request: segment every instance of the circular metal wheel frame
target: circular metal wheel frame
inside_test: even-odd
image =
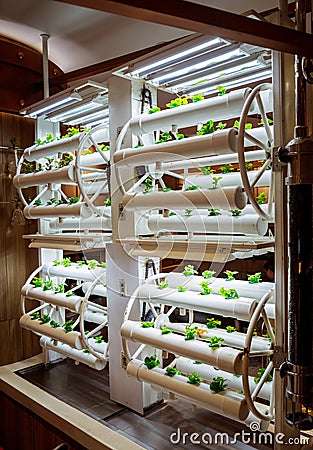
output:
[[[272,289],[263,296],[252,316],[247,332],[245,342],[244,353],[242,361],[242,380],[244,395],[250,410],[257,418],[268,421],[274,419],[274,402],[275,404],[274,392],[275,380],[272,381],[272,393],[269,406],[267,410],[261,409],[256,405],[256,401],[258,394],[274,367],[272,359],[274,354],[275,336],[274,332],[265,310],[265,306],[268,301],[273,295],[274,290]],[[251,350],[251,345],[254,331],[257,323],[261,316],[262,317],[268,333],[270,337],[272,345],[270,346],[273,348],[263,351],[255,351]],[[261,356],[268,358],[268,363],[256,387],[252,393],[249,384],[249,365],[250,359]]]
[[[89,344],[89,339],[100,331],[106,326],[108,325],[107,316],[107,309],[101,305],[96,304],[90,301],[89,298],[98,282],[96,278],[89,287],[83,298],[82,296],[79,310],[78,317],[73,324],[73,328],[78,327],[81,334],[81,339],[84,345],[84,349],[88,349],[88,352],[100,360],[106,361],[107,359],[108,347],[105,353],[98,352]],[[50,316],[50,317],[61,318],[60,309],[64,308],[39,300],[31,300],[40,302],[40,305],[26,312],[26,302],[27,296],[21,295],[22,309],[23,314],[27,314],[29,315],[36,312],[41,312]],[[86,336],[85,329],[85,321],[84,317],[87,310],[94,310],[105,315],[105,320],[90,331]],[[26,285],[30,284],[34,277],[38,276],[44,266],[40,266],[30,275],[26,281]],[[69,290],[74,293],[78,289],[80,289],[83,283],[77,281],[77,285],[73,288]],[[66,280],[65,279],[60,279],[60,277],[56,277],[59,283]],[[50,280],[49,274],[45,279]],[[33,331],[35,334],[42,335]]]
[[[254,187],[265,171],[270,167],[272,162],[273,142],[272,132],[268,122],[264,106],[260,92],[267,90],[272,90],[272,85],[268,83],[264,83],[255,87],[248,96],[244,104],[239,121],[238,138],[238,157],[241,176],[244,188],[247,195],[252,206],[259,216],[268,221],[272,221],[273,193],[274,184],[273,175],[273,170],[271,174],[271,183],[269,188],[268,203],[267,211],[263,210],[258,203],[253,191]],[[268,156],[260,169],[257,177],[255,177],[252,183],[249,180],[246,169],[245,148],[245,139],[252,143],[251,144],[259,147],[264,150]],[[265,143],[254,137],[245,128],[252,103],[256,101],[262,120],[267,138],[267,142]]]

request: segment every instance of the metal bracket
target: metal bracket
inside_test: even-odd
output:
[[[280,148],[282,147],[274,147],[273,150],[273,157],[272,168],[274,172],[280,172],[284,166],[285,167],[287,164],[288,163],[280,161]]]
[[[274,354],[273,361],[274,367],[275,369],[279,369],[286,360],[287,356],[287,352],[283,352],[280,346],[274,346]]]
[[[124,279],[120,279],[119,282],[119,288],[120,292],[119,292],[121,297],[125,297],[126,295],[126,284]]]

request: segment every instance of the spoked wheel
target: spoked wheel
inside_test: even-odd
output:
[[[106,201],[109,195],[108,174],[108,169],[110,154],[109,147],[104,144],[108,142],[108,130],[101,125],[99,125],[86,134],[80,142],[75,162],[76,174],[77,182],[83,199],[95,213],[103,215],[109,215],[105,209]]]
[[[240,171],[244,188],[250,201],[250,202],[257,214],[266,220],[271,221],[273,220],[272,210],[273,206],[273,191],[274,187],[273,178],[273,170],[271,174],[271,180],[269,188],[268,203],[267,211],[261,208],[255,196],[253,189],[256,185],[267,169],[271,168],[273,147],[273,139],[271,127],[269,126],[268,119],[266,115],[266,109],[260,92],[265,91],[272,90],[272,85],[268,83],[264,83],[255,87],[248,96],[245,102],[241,113],[238,134],[238,156]],[[256,146],[265,151],[266,155],[266,158],[256,176],[251,181],[247,175],[245,153],[246,148],[245,141],[251,143],[251,145]],[[246,127],[250,109],[253,102],[255,102],[263,123],[266,139],[262,140],[252,135]]]
[[[268,301],[273,295],[273,289],[263,296],[258,305],[252,317],[249,325],[245,342],[244,354],[242,361],[242,383],[245,397],[249,408],[254,415],[260,419],[267,420],[272,420],[274,417],[274,379],[272,382],[272,394],[270,400],[270,404],[265,411],[260,409],[256,404],[256,400],[260,391],[265,383],[266,383],[274,367],[273,362],[275,339],[275,335],[272,326],[265,310],[265,306]],[[270,339],[271,339],[271,346],[268,350],[256,351],[251,350],[251,347],[253,335],[256,325],[261,316],[262,317]],[[262,357],[266,359],[267,363],[264,371],[260,377],[259,381],[252,392],[249,383],[249,374],[250,360],[257,357]]]

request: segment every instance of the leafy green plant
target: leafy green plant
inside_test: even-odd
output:
[[[153,187],[153,183],[151,178],[146,178],[144,182],[145,187],[143,193],[145,194],[149,192],[150,192],[150,191]]]
[[[221,165],[220,169],[223,174],[226,174],[231,172],[234,171],[234,166],[233,168],[232,164],[226,164],[222,166]]]
[[[173,367],[169,366],[165,369],[165,375],[172,377],[174,377],[175,375],[179,375],[182,373],[177,369]]]
[[[63,154],[61,159],[57,162],[59,168],[61,168],[70,165],[70,164],[73,160],[74,159],[73,155],[65,153],[66,154]]]
[[[199,186],[193,185],[187,187],[186,186],[185,191],[189,191],[198,190],[199,188]]]
[[[217,216],[223,214],[217,209],[211,208],[209,209],[208,210],[208,215],[211,216]]]
[[[213,289],[210,287],[210,283],[206,281],[204,281],[200,283],[199,286],[201,286],[202,290],[200,293],[200,295],[210,295],[208,294],[212,293]]]
[[[197,131],[197,135],[203,135],[210,134],[214,133],[215,129],[214,126],[214,122],[211,120],[210,120],[205,124],[203,125],[199,131]]]
[[[71,205],[79,202],[79,197],[72,197],[68,198],[68,204]]]
[[[233,127],[235,128],[239,128],[240,124],[241,123],[237,120],[235,120]],[[245,129],[248,130],[248,129],[252,129],[252,124],[250,123],[246,123],[245,125]]]
[[[218,188],[218,182],[223,178],[221,177],[213,177],[212,183],[212,187],[208,189],[213,190]]]
[[[165,325],[164,324],[161,328],[161,332],[162,336],[164,334],[169,334],[173,332],[173,330],[171,330]]]
[[[26,174],[34,173],[36,170],[35,164],[30,162],[25,161],[21,164],[22,170],[22,172]]]
[[[99,266],[99,264],[97,260],[87,260],[88,270],[92,270]]]
[[[241,215],[242,211],[241,210],[237,210],[236,209],[232,210],[229,210],[230,213],[231,211],[232,216],[236,217]]]
[[[100,344],[104,342],[104,339],[102,335],[98,336],[97,336],[93,339],[95,339],[95,343]]]
[[[56,198],[50,198],[47,202],[46,204],[49,206],[52,205],[57,205],[59,204],[59,200]],[[61,202],[62,204],[62,201]]]
[[[195,103],[201,101],[205,99],[203,95],[200,93],[198,94],[196,94],[191,97],[193,103]]]
[[[248,275],[247,277],[250,284],[256,284],[260,282],[261,280],[262,282],[261,276],[261,272],[258,272],[252,275]]]
[[[267,121],[269,125],[273,124],[274,123],[272,119],[268,118],[267,117]],[[262,118],[258,124],[260,126],[264,127],[264,121]]]
[[[226,329],[227,333],[232,333],[237,331],[235,327],[231,326],[226,326]]]
[[[61,326],[61,325],[60,323],[53,320],[50,321],[50,326],[53,328],[57,328]]]
[[[206,166],[204,167],[200,167],[198,168],[200,172],[204,175],[209,175],[214,173],[215,172],[210,166]]]
[[[226,128],[227,123],[226,125],[226,123],[219,122],[216,127],[217,130],[224,130],[222,129]]]
[[[45,314],[39,319],[39,320],[41,324],[49,323],[51,319],[49,315]]]
[[[187,383],[195,385],[195,386],[199,386],[204,379],[199,376],[200,375],[195,372],[192,372],[189,376],[187,382]]]
[[[76,295],[71,291],[67,291],[66,293],[66,297],[70,297]]]
[[[260,204],[265,204],[267,201],[267,194],[266,196],[265,192],[261,192],[256,198],[257,199],[257,203]]]
[[[193,364],[197,365],[204,364],[202,362],[198,361],[193,361]]]
[[[231,288],[230,289],[226,289],[223,287],[221,287],[219,291],[220,294],[226,299],[234,299],[239,298],[239,294],[238,293],[235,289]]]
[[[222,377],[215,377],[217,378],[213,378],[212,382],[210,384],[210,390],[216,393],[218,393],[226,390],[227,385],[226,382],[230,380],[225,379]]]
[[[183,269],[182,275],[187,276],[192,276],[197,274],[198,273],[193,265],[187,265],[186,267],[185,265],[184,271]]]
[[[178,292],[184,292],[188,291],[188,288],[185,287],[181,285],[177,287]]]
[[[264,368],[259,368],[258,373],[258,377],[254,377],[254,381],[255,383],[259,383],[260,380],[266,369]],[[268,374],[267,378],[266,378],[265,382],[269,382],[273,380],[273,378],[271,374]]]
[[[207,322],[206,324],[207,328],[211,329],[221,325],[221,321],[216,319],[212,317],[213,318],[207,318]]]
[[[111,206],[111,199],[109,198],[107,198],[105,202],[105,206]]]
[[[63,139],[74,136],[75,135],[80,133],[80,132],[79,128],[73,127],[69,127],[67,130],[66,134],[62,136],[61,140],[62,139]],[[88,129],[84,129],[85,133],[86,132],[90,131]]]
[[[61,265],[61,261],[59,260],[54,260],[53,262],[53,266],[57,266]]]
[[[143,321],[142,323],[141,321],[141,326],[144,328],[150,328],[154,327],[154,322],[149,322]]]
[[[151,108],[148,110],[148,114],[152,114],[156,112],[158,112],[162,109],[161,108],[157,106],[153,108]]]
[[[164,281],[160,281],[157,287],[159,288],[157,289],[163,289],[167,288],[169,283],[168,284],[168,280],[162,280]]]
[[[248,171],[253,170],[253,163],[249,162],[247,162],[246,165],[246,170]]]
[[[103,144],[99,144],[98,146],[101,152],[102,151],[108,151],[110,150],[110,146],[108,145]]]
[[[37,206],[41,206],[42,205],[42,201],[40,199],[36,199],[38,200],[35,200],[34,204]]]
[[[63,325],[64,331],[67,333],[73,331],[73,321],[71,320],[66,321]]]
[[[227,277],[226,281],[230,281],[235,280],[235,279],[234,275],[238,274],[238,271],[231,271],[228,270],[224,271],[224,275],[225,273],[227,276]]]
[[[65,289],[66,283],[58,283],[58,284],[54,286],[54,292],[57,293],[64,293]]]
[[[216,272],[214,271],[208,270],[204,270],[206,271],[203,271],[201,275],[206,279],[209,279],[213,277]]]
[[[159,134],[161,135],[160,136],[159,140],[154,143],[157,144],[158,144],[173,140],[173,139],[172,135],[168,132],[163,132]]]
[[[196,333],[198,329],[198,327],[190,327],[187,325],[185,329],[186,331],[185,336],[185,340],[194,340],[196,337]]]
[[[48,170],[52,170],[55,166],[54,164],[55,162],[54,158],[52,158],[46,157],[45,159],[46,161],[45,166],[45,170],[50,171]]]
[[[162,188],[162,192],[168,192],[172,190],[170,187],[164,187],[166,188]]]
[[[78,266],[78,268],[82,268],[87,265],[86,261],[82,260],[76,262]]]
[[[106,262],[100,262],[99,265],[102,269],[106,269]]]
[[[54,284],[52,280],[46,280],[45,282],[44,280],[42,287],[43,287],[43,291],[52,290],[53,290],[54,286]]]
[[[222,96],[226,94],[227,92],[227,88],[223,87],[225,86],[218,85],[219,86],[216,86],[217,91],[218,89],[218,96]]]
[[[188,104],[188,100],[191,98],[188,96],[184,96],[186,97],[178,97],[174,99],[173,99],[168,103],[165,105],[169,108],[173,108]]]
[[[30,314],[31,320],[39,320],[40,318],[40,314],[37,310],[37,312],[34,312]]]
[[[176,213],[172,211],[172,213],[171,211],[168,215],[169,217],[172,216],[176,216]]]
[[[31,280],[31,284],[35,285],[33,286],[36,287],[42,287],[44,283],[44,280],[42,278],[38,277],[34,277],[32,281]]]
[[[191,216],[193,211],[190,209],[186,209],[185,211],[185,215],[189,217],[190,216]]]
[[[224,342],[224,339],[216,336],[212,336],[212,337],[206,339],[209,343],[209,347],[213,348],[211,349],[216,349],[221,347],[222,342]]]
[[[156,355],[151,355],[153,356],[148,357],[150,356],[145,357],[144,363],[146,367],[150,370],[154,368],[159,366],[160,365],[160,361],[158,360]]]
[[[70,257],[67,257],[63,258],[61,262],[64,267],[68,267],[71,266],[71,261]]]

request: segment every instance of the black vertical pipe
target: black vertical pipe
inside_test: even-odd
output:
[[[313,336],[313,285],[312,262],[312,227],[313,211],[312,204],[313,200],[312,189],[312,185],[308,184],[302,185],[291,185],[289,189],[289,208],[290,216],[289,220],[290,236],[290,288],[289,311],[289,333],[290,338],[289,347],[289,360],[292,364],[304,366],[309,366],[313,365],[313,354],[312,350]]]

